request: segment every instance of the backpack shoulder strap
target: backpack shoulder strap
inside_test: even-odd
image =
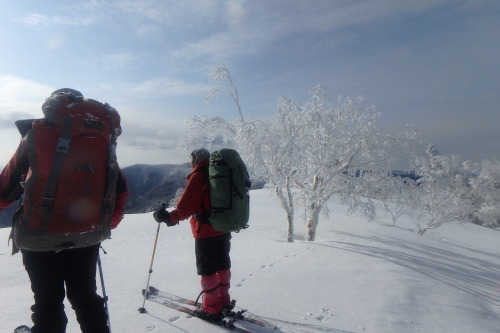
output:
[[[61,120],[61,133],[56,148],[56,152],[52,164],[51,170],[48,178],[44,196],[42,199],[41,208],[47,213],[43,223],[42,228],[46,230],[48,228],[49,222],[50,211],[52,207],[59,177],[71,143],[72,122],[70,116],[64,116]]]

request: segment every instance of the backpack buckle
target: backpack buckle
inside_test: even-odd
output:
[[[56,152],[61,153],[68,153],[70,145],[71,139],[62,138],[60,137],[56,148]]]
[[[50,211],[50,210],[52,207],[54,201],[54,197],[52,197],[44,196],[43,198],[42,196],[42,201],[40,207],[42,210],[46,211]]]

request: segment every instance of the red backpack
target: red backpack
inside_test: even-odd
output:
[[[120,117],[116,110],[108,105],[63,91],[48,98],[43,106],[44,119],[34,120],[24,139],[30,169],[22,185],[24,190],[24,206],[13,226],[14,243],[18,248],[34,251],[56,251],[68,248],[86,247],[97,244],[110,237],[111,231],[111,224],[114,207],[116,180],[119,172],[116,157],[116,138],[121,134]]]

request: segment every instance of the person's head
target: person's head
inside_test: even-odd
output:
[[[190,155],[190,164],[192,168],[193,168],[201,161],[209,159],[210,155],[210,153],[207,149],[203,148],[199,148],[192,151],[192,153]]]
[[[82,93],[74,89],[68,88],[62,88],[52,92],[50,96],[46,99],[42,106],[42,111],[45,117],[48,121],[53,122],[54,118],[55,111],[58,109],[60,101],[62,96],[67,96],[71,102],[78,102],[76,103],[82,102],[84,98]]]

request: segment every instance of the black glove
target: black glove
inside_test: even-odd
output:
[[[166,204],[163,203],[160,209],[154,212],[153,216],[155,220],[155,221],[159,223],[164,222],[170,227],[178,224],[178,222],[173,223],[170,220],[169,212],[166,209]]]

